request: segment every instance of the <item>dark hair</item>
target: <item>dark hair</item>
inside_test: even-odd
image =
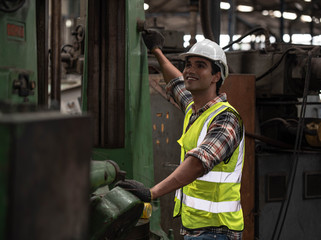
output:
[[[215,73],[221,72],[221,75],[223,74],[221,71],[220,67],[211,60],[212,71],[212,75],[217,74]],[[216,84],[216,94],[219,95],[219,91],[222,85],[223,80],[222,77],[220,77],[220,79]]]

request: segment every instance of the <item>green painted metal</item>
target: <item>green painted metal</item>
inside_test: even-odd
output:
[[[29,76],[29,82],[33,81],[37,84],[37,70],[36,27],[36,17],[35,0],[24,3],[23,7],[12,13],[7,13],[0,11],[0,80],[0,100],[4,100],[11,103],[22,103],[27,101],[30,103],[37,103],[37,91],[33,90],[33,95],[27,96],[29,97],[18,96],[18,93],[12,93],[12,89],[13,81],[18,79],[18,75],[21,73],[25,74]]]
[[[15,80],[18,80],[20,74],[28,75],[29,81],[37,84],[37,60],[36,37],[36,16],[35,1],[26,1],[23,7],[12,13],[7,13],[0,11],[0,101],[1,101],[11,104],[16,104],[28,102],[29,103],[37,103],[37,91],[33,90],[33,94],[27,97],[19,95],[18,91],[13,91],[13,84]],[[0,153],[0,239],[5,239],[6,220],[8,208],[8,182],[9,164],[10,134],[9,129],[5,126],[0,126],[0,146],[1,144]]]
[[[108,161],[91,161],[90,179],[91,187],[91,192],[95,191],[97,189],[106,185],[108,185],[115,181],[117,177],[117,172],[118,170],[116,166],[112,162],[107,160]]]
[[[154,181],[153,168],[153,159],[152,136],[149,89],[148,76],[147,53],[145,46],[142,43],[140,34],[137,30],[137,18],[144,19],[143,0],[126,0],[126,6],[127,12],[126,41],[127,45],[126,52],[126,69],[123,70],[126,72],[126,101],[125,147],[116,149],[98,148],[93,150],[93,160],[101,160],[110,159],[116,162],[122,170],[127,172],[126,178],[133,178],[144,183],[148,186],[152,186]],[[83,91],[83,110],[86,111],[87,98],[86,97],[86,84],[87,80],[86,59],[85,64]],[[85,50],[85,55],[87,54],[87,50]]]
[[[100,194],[91,198],[91,208],[90,231],[91,240],[98,240],[107,237],[107,239],[122,239],[135,225],[139,219],[144,208],[144,204],[135,196],[127,191],[119,187],[116,187],[109,191],[108,188],[104,194],[101,190]]]
[[[125,104],[126,108],[125,135],[125,147],[116,149],[98,148],[94,149],[93,154],[93,159],[100,160],[111,159],[117,163],[121,169],[127,172],[127,178],[133,178],[144,183],[148,186],[152,186],[154,181],[153,165],[152,131],[151,124],[150,101],[148,75],[147,50],[141,40],[141,35],[137,30],[137,18],[144,19],[143,0],[126,0],[126,41],[127,45],[126,52],[126,66],[124,70],[126,73],[126,94]],[[85,58],[84,79],[82,94],[83,92],[82,107],[83,111],[87,111],[87,100],[86,95],[87,89],[87,59]],[[87,43],[85,49],[85,56],[87,55]],[[86,34],[86,40],[89,38]]]
[[[141,39],[141,33],[137,31],[137,19],[145,20],[145,14],[143,8],[144,0],[126,0],[126,41],[127,45],[126,50],[126,69],[123,70],[126,72],[126,94],[125,104],[126,108],[125,125],[125,147],[116,149],[98,148],[94,148],[92,159],[97,160],[103,160],[110,159],[116,162],[122,170],[127,172],[126,178],[137,180],[145,184],[145,186],[150,187],[154,185],[154,169],[153,160],[152,129],[148,72],[147,50]],[[160,205],[159,201],[153,201],[153,212],[150,221],[151,230],[162,239],[167,239],[166,235],[162,230],[160,226]],[[85,59],[84,81],[83,88],[83,101],[82,106],[84,111],[86,111],[87,101],[86,95],[87,71],[86,57]],[[88,47],[86,44],[85,51],[86,56]]]

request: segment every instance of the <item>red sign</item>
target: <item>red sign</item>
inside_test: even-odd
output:
[[[19,25],[11,23],[7,23],[7,35],[10,37],[12,37],[24,39],[24,34],[25,34],[24,30],[24,26],[23,25]]]

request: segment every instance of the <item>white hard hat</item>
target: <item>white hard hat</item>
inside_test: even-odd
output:
[[[181,59],[185,60],[187,56],[197,56],[204,57],[210,60],[214,61],[214,63],[220,67],[221,71],[221,75],[223,80],[223,84],[228,75],[228,67],[225,53],[221,47],[216,43],[208,39],[206,39],[193,45],[189,51],[180,55]]]

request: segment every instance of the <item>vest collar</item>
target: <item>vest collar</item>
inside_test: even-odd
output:
[[[225,102],[227,101],[227,97],[226,93],[221,93],[220,95],[215,98],[211,100],[207,103],[201,108],[197,111],[195,110],[195,106],[193,102],[192,106],[192,110],[193,114],[198,114],[202,113],[208,109],[212,106],[220,102]]]

